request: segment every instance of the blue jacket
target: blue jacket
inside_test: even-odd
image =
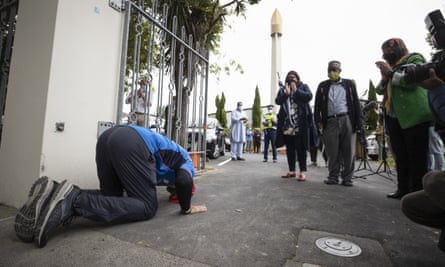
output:
[[[443,123],[445,123],[445,86],[441,86],[434,89],[435,90],[430,90],[428,91],[428,95],[429,105],[434,116],[438,119]]]
[[[175,170],[182,169],[188,171],[193,178],[195,176],[195,172],[192,160],[190,158],[186,150],[171,140],[166,137],[146,128],[134,125],[128,125],[131,127],[141,136],[150,152],[155,157],[156,161],[157,185],[166,185],[173,184],[175,180]]]

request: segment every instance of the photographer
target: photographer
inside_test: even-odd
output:
[[[445,252],[445,234],[443,230],[445,227],[445,171],[432,171],[423,176],[423,190],[407,194],[402,200],[402,211],[408,218],[417,223],[442,230],[438,244],[438,247]],[[432,67],[429,71],[430,78],[420,83],[420,85],[428,90],[429,103],[432,111],[436,118],[443,123],[445,120],[445,82],[437,77],[436,73]]]
[[[404,75],[404,68],[407,64],[418,65],[425,63],[423,56],[417,53],[409,53],[407,48],[402,40],[398,38],[393,38],[384,42],[381,47],[385,61],[377,61],[375,65],[379,68],[382,77],[380,82],[376,88],[376,92],[383,95],[384,117],[390,140],[393,153],[395,158],[397,173],[397,190],[386,197],[399,199],[408,193],[423,189],[421,177],[427,172],[427,162],[429,138],[428,130],[433,120],[431,112],[428,104],[427,93],[423,88],[415,84],[408,83]]]
[[[427,15],[425,22],[428,30],[429,30],[434,47],[441,50],[434,54],[430,63],[419,65],[406,65],[400,76],[408,83],[413,85],[418,85],[426,89],[422,91],[428,94],[429,106],[436,120],[436,125],[444,125],[445,119],[445,84],[444,80],[445,62],[445,54],[443,50],[445,47],[445,21],[440,10],[435,10]],[[445,253],[445,171],[432,171],[423,176],[419,176],[419,180],[423,183],[423,190],[410,193],[403,197],[401,203],[403,212],[408,218],[417,223],[435,228],[442,229],[438,243],[438,247]]]
[[[297,177],[296,172],[296,161],[298,160],[299,169],[300,173],[297,180],[301,182],[306,181],[307,163],[307,152],[311,146],[315,146],[317,142],[317,136],[313,122],[313,115],[309,103],[312,99],[313,95],[308,85],[302,81],[296,71],[291,70],[286,74],[285,85],[281,84],[274,102],[280,106],[278,117],[278,132],[283,135],[284,143],[286,147],[286,153],[288,165],[288,172],[280,177],[285,178],[292,178]]]
[[[125,104],[131,104],[131,113],[135,114],[135,118],[129,116],[129,122],[134,123],[139,126],[145,126],[145,115],[149,113],[148,111],[150,106],[151,106],[150,99],[147,100],[146,96],[146,92],[148,92],[148,98],[150,98],[149,92],[147,90],[148,81],[144,79],[139,82],[140,88],[137,90],[130,93],[126,98]]]

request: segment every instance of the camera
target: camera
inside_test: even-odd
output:
[[[445,21],[443,16],[440,10],[434,10],[427,15],[425,19],[425,23],[426,27],[431,35],[432,44],[434,48],[440,50],[432,56],[431,62],[420,65],[410,64],[403,66],[405,74],[405,81],[408,83],[415,83],[420,82],[429,78],[429,69],[433,68],[440,79],[445,79],[445,51],[442,50],[445,49]]]
[[[285,83],[290,85],[292,83],[296,83],[296,81],[292,79],[287,79],[286,78]]]

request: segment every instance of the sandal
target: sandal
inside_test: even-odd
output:
[[[289,173],[282,175],[281,178],[292,178],[296,177],[296,173]]]

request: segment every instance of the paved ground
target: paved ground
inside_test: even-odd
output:
[[[419,266],[445,266],[445,255],[436,246],[439,234],[437,230],[412,223],[401,213],[399,200],[386,199],[385,195],[396,188],[392,180],[363,169],[356,174],[366,177],[354,179],[354,186],[350,188],[339,185],[328,186],[322,182],[328,171],[323,167],[309,167],[307,182],[298,182],[294,179],[283,179],[279,176],[287,171],[286,157],[280,154],[278,163],[263,163],[260,154],[246,154],[247,161],[228,161],[228,156],[208,162],[206,171],[196,178],[197,192],[193,199],[194,204],[207,204],[208,213],[186,216],[179,215],[177,205],[168,203],[165,188],[159,188],[160,209],[153,220],[122,225],[106,226],[77,217],[69,227],[65,227],[53,236],[45,248],[39,249],[33,245],[20,242],[15,236],[13,228],[15,209],[0,205],[0,266],[306,266],[398,266],[402,267]],[[361,250],[361,254],[354,257],[342,257],[329,254],[319,249],[315,244],[318,239],[327,237],[329,246],[338,247],[337,252],[347,251],[349,245],[356,244]],[[376,162],[371,162],[374,172],[377,168]],[[346,240],[337,245],[330,241]]]

